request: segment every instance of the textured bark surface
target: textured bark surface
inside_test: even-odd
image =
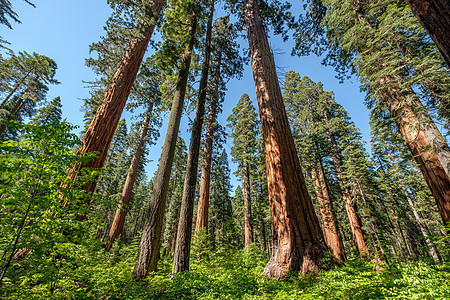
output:
[[[248,163],[245,162],[243,165],[243,183],[244,217],[244,246],[247,250],[249,246],[252,241],[252,232],[250,222],[250,209],[251,211],[250,204],[250,193],[249,174]]]
[[[345,185],[343,174],[342,160],[338,149],[337,144],[333,136],[330,132],[327,132],[328,138],[333,150],[332,157],[335,167],[337,175],[338,182],[342,192],[342,195],[352,234],[356,246],[361,256],[368,256],[369,252],[366,243],[362,229],[361,219],[357,213],[355,204],[352,200],[350,190],[344,187]]]
[[[327,244],[331,249],[335,257],[340,260],[344,260],[344,255],[342,249],[335,220],[334,215],[332,210],[331,201],[326,183],[322,164],[319,158],[316,158],[316,166],[311,171],[311,176],[314,182],[315,190],[319,206],[319,209],[322,217],[326,240]]]
[[[210,61],[212,27],[212,23],[214,10],[214,0],[211,0],[207,28],[203,62],[199,89],[199,93],[196,106],[196,111],[193,123],[185,176],[183,192],[176,244],[174,256],[172,274],[185,271],[189,269],[190,248],[192,233],[192,228],[195,192],[196,188],[198,172],[198,165],[203,123],[205,111],[206,95]]]
[[[189,75],[192,50],[195,43],[194,35],[197,25],[195,20],[191,25],[188,32],[191,38],[188,48],[183,55],[182,60],[183,68],[179,71],[177,84],[174,94],[171,112],[169,119],[167,131],[160,159],[156,176],[154,182],[154,186],[139,248],[137,260],[133,273],[135,277],[140,278],[146,277],[148,273],[156,271],[160,252],[161,239],[162,229],[170,178],[180,123],[184,104],[187,82]]]
[[[430,36],[436,44],[448,66],[450,67],[450,1],[446,0],[405,0],[410,6],[413,13],[422,25],[428,32]]]
[[[412,153],[414,158],[420,169],[433,195],[444,223],[445,224],[450,221],[450,182],[448,171],[450,160],[450,153],[449,148],[439,131],[420,101],[414,94],[412,90],[407,93],[403,93],[398,86],[396,86],[391,77],[386,77],[380,81],[380,88],[383,99],[386,100],[389,111],[395,119],[395,121],[405,142]]]
[[[143,38],[131,40],[119,65],[103,98],[103,104],[100,105],[85,134],[83,140],[82,145],[78,150],[77,155],[81,156],[94,152],[98,154],[96,158],[83,165],[77,164],[70,169],[67,176],[75,182],[77,175],[82,168],[101,168],[104,162],[111,142],[132,87],[139,69],[157,20],[164,5],[165,1],[161,0],[155,0],[150,2],[153,9],[153,16],[154,20],[151,25],[143,32]],[[93,192],[97,182],[93,181],[86,184],[83,188],[88,193]]]
[[[244,4],[244,15],[250,49],[250,53],[263,134],[269,197],[271,208],[273,246],[271,258],[264,270],[263,275],[280,279],[285,277],[289,271],[306,273],[323,267],[323,259],[330,250],[325,243],[318,219],[314,211],[306,186],[295,148],[284,105],[272,53],[270,49],[264,27],[259,16],[256,0],[245,0]]]
[[[130,201],[139,166],[143,148],[147,134],[150,121],[150,116],[153,106],[152,101],[148,106],[142,125],[138,141],[137,142],[133,156],[127,175],[123,189],[120,201],[113,220],[109,233],[108,240],[106,244],[105,248],[108,252],[115,240],[122,232]]]
[[[195,234],[197,235],[201,228],[205,228],[207,234],[208,232],[209,205],[210,193],[211,165],[213,149],[213,141],[215,129],[215,122],[217,114],[217,107],[219,99],[219,94],[220,76],[219,78],[220,70],[221,60],[219,56],[218,71],[214,81],[214,89],[209,111],[208,115],[208,119],[203,152],[204,154],[202,165],[201,178],[199,190],[199,196],[195,230]]]

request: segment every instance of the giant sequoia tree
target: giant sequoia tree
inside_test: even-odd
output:
[[[443,0],[407,0],[406,2],[409,4],[413,13],[428,32],[430,36],[435,42],[448,66],[450,67],[450,2]]]
[[[450,212],[450,182],[449,171],[450,149],[428,113],[414,87],[418,84],[436,96],[442,96],[448,88],[448,72],[442,71],[441,64],[433,58],[433,52],[426,43],[422,28],[410,14],[408,7],[402,4],[381,0],[371,3],[338,2],[330,0],[319,2],[312,2],[312,10],[322,7],[323,29],[326,33],[328,53],[326,62],[332,64],[341,72],[350,68],[358,75],[372,101],[367,101],[370,107],[378,106],[388,108],[420,169],[434,197],[444,223],[449,222]],[[447,82],[447,86],[439,91],[432,88],[432,83]],[[423,78],[427,70],[434,74],[432,82]],[[423,53],[418,53],[417,46],[422,45]],[[419,64],[427,64],[430,68],[423,69]],[[439,104],[444,110],[446,101]],[[422,38],[416,41],[415,36]],[[305,40],[299,40],[303,45]],[[325,17],[323,11],[327,11]]]
[[[247,30],[253,74],[258,101],[265,151],[266,167],[269,189],[269,199],[271,206],[273,248],[270,260],[266,266],[263,274],[268,277],[283,278],[291,271],[304,273],[324,267],[322,259],[329,250],[324,240],[317,217],[309,197],[295,148],[284,106],[273,57],[261,18],[257,0],[248,0],[243,2],[242,10]]]
[[[88,153],[96,152],[98,157],[83,165],[78,164],[73,166],[68,173],[68,177],[76,180],[78,171],[84,168],[101,168],[104,162],[112,139],[134,82],[154,29],[157,20],[165,2],[164,0],[147,0],[142,3],[142,14],[134,37],[130,40],[127,48],[117,68],[103,97],[102,103],[98,108],[96,113],[84,135],[82,146],[78,149],[78,154],[82,156]],[[95,180],[85,185],[86,192],[93,192],[95,185]]]

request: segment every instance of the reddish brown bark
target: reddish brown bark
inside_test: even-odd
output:
[[[395,83],[391,77],[386,77],[380,81],[380,90],[383,98],[387,103],[388,109],[394,118],[396,123],[405,142],[412,153],[414,158],[420,169],[433,195],[444,223],[445,224],[450,221],[450,181],[448,173],[448,166],[450,163],[448,147],[445,141],[418,98],[413,94],[415,93],[411,90],[404,94]]]
[[[211,166],[213,147],[213,141],[215,129],[215,122],[217,114],[217,107],[219,98],[220,68],[221,60],[219,55],[218,71],[214,81],[214,90],[209,110],[207,126],[203,151],[204,155],[202,163],[201,182],[200,180],[199,194],[198,207],[195,230],[195,234],[198,235],[199,231],[203,228],[205,228],[207,234],[208,232],[209,203],[210,191]]]
[[[174,256],[172,274],[185,271],[189,269],[190,248],[192,233],[192,228],[195,192],[197,181],[201,135],[205,111],[206,93],[209,71],[211,47],[212,24],[214,9],[214,0],[210,0],[210,7],[208,19],[202,70],[199,88],[199,93],[196,105],[196,111],[193,123],[185,176],[183,192],[176,244]]]
[[[143,148],[147,134],[150,121],[150,116],[153,106],[153,101],[148,106],[142,125],[138,141],[137,142],[134,153],[127,175],[123,189],[121,198],[117,209],[109,232],[109,236],[105,248],[108,252],[115,240],[122,232],[130,201],[139,166]]]
[[[437,205],[443,221],[446,225],[450,220],[450,149],[431,118],[424,107],[411,88],[405,89],[400,88],[403,82],[402,74],[392,74],[394,75],[384,77],[379,80],[377,89],[381,96],[386,102],[388,108],[395,121],[404,140],[410,150],[424,177],[432,193]],[[353,4],[353,8],[357,18],[360,23],[372,29],[374,29],[361,13],[357,4]],[[449,4],[444,4],[445,0],[437,0],[443,8],[443,12],[447,11],[447,19],[449,15],[448,10]],[[426,3],[426,0],[410,0],[410,3]],[[383,67],[383,62],[381,61],[379,66]],[[448,29],[445,34],[448,34]]]
[[[98,107],[97,111],[88,128],[84,136],[82,145],[78,150],[77,155],[82,156],[93,152],[97,154],[96,158],[83,165],[77,164],[72,167],[68,172],[67,177],[75,182],[81,169],[88,168],[96,169],[102,167],[104,162],[111,142],[132,87],[155,26],[157,20],[164,5],[165,1],[161,0],[148,1],[153,9],[153,19],[152,24],[142,32],[143,37],[132,39],[119,65],[103,98],[103,104]],[[94,192],[96,181],[90,181],[82,188],[88,193]],[[90,204],[88,199],[86,205]],[[83,218],[80,215],[77,219]],[[63,204],[68,204],[65,200]]]
[[[422,25],[428,32],[430,36],[436,44],[448,66],[450,67],[450,1],[446,0],[405,0],[410,6],[413,13]]]
[[[352,234],[356,246],[361,256],[369,256],[369,252],[367,247],[362,228],[361,220],[356,210],[356,206],[351,197],[351,193],[349,188],[345,187],[344,182],[343,172],[342,161],[336,142],[332,134],[327,130],[328,139],[333,149],[332,158],[335,166],[338,182],[342,192],[342,195]]]
[[[244,246],[247,250],[249,246],[252,241],[252,232],[250,222],[250,191],[249,176],[248,163],[244,161],[243,168],[243,183],[244,217]]]
[[[316,158],[316,164],[311,170],[311,176],[314,182],[315,190],[319,207],[320,212],[322,217],[326,240],[328,245],[331,249],[335,257],[340,260],[344,260],[344,255],[342,249],[335,220],[334,215],[332,211],[331,200],[329,196],[328,189],[326,183],[322,164],[319,158]]]
[[[268,181],[269,200],[271,208],[273,247],[271,259],[266,266],[263,275],[280,279],[285,277],[289,271],[305,273],[322,268],[325,253],[330,251],[324,240],[323,234],[308,193],[294,144],[281,94],[272,53],[270,49],[264,27],[259,16],[259,10],[256,0],[245,0],[243,4],[243,12],[245,20],[250,50],[250,55],[258,102],[262,128],[266,161],[266,169]]]

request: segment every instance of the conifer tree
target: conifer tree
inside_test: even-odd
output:
[[[238,102],[236,107],[232,109],[232,114],[227,118],[228,126],[232,128],[231,136],[233,139],[233,145],[231,149],[231,154],[233,158],[233,161],[238,163],[238,169],[237,174],[242,180],[244,199],[244,211],[245,215],[244,222],[245,226],[244,227],[244,246],[247,249],[252,241],[252,236],[253,230],[250,223],[251,213],[250,168],[255,162],[257,130],[257,126],[258,124],[256,119],[257,115],[249,97],[247,94],[243,94]]]
[[[212,41],[213,56],[212,57],[212,75],[209,107],[203,152],[202,168],[200,181],[198,207],[196,220],[195,233],[199,232],[200,228],[205,228],[207,233],[208,231],[209,200],[210,194],[211,164],[213,149],[213,141],[217,125],[216,118],[221,109],[221,104],[223,100],[223,93],[220,91],[225,89],[225,85],[228,80],[234,76],[239,77],[242,72],[242,60],[238,52],[238,46],[234,40],[236,37],[236,30],[229,22],[229,17],[221,17],[216,20],[213,27],[214,33]]]
[[[284,86],[284,99],[292,125],[298,133],[296,141],[310,148],[309,154],[304,160],[308,161],[307,166],[313,180],[315,192],[323,222],[325,234],[327,242],[337,259],[343,260],[344,256],[338,233],[335,217],[332,210],[332,205],[327,182],[325,178],[322,158],[326,152],[318,145],[324,142],[325,123],[323,119],[323,112],[328,106],[324,97],[324,92],[321,83],[315,83],[306,76],[301,80],[297,73],[291,71],[286,74]],[[301,150],[301,145],[296,146]]]
[[[122,194],[115,215],[110,231],[108,240],[106,246],[106,250],[110,249],[114,241],[122,232],[131,198],[134,184],[138,173],[138,169],[141,164],[141,157],[145,149],[146,142],[149,138],[147,136],[157,122],[155,115],[154,110],[160,101],[161,94],[158,87],[161,83],[159,71],[155,66],[155,61],[149,57],[142,67],[135,84],[132,94],[133,97],[140,102],[146,101],[147,108],[143,116],[144,118],[142,122],[140,131],[136,143],[133,155],[123,188]]]
[[[215,4],[215,0],[210,0],[210,4],[207,24],[202,68],[194,121],[193,122],[184,184],[180,215],[173,265],[172,274],[174,274],[185,271],[189,269],[190,248],[192,232],[192,220],[193,216],[195,192],[197,183],[198,163],[199,159],[201,135],[205,111],[206,95],[206,91],[208,80],[210,65],[211,48],[212,26]]]
[[[425,56],[418,56],[417,45],[426,45],[422,28],[411,15],[406,3],[394,3],[382,0],[369,3],[336,2],[331,0],[321,2],[326,9],[326,14],[322,22],[328,42],[329,53],[325,62],[333,65],[342,73],[349,68],[358,75],[371,100],[367,101],[371,109],[375,107],[388,108],[420,169],[434,197],[444,223],[448,222],[450,214],[450,190],[449,167],[450,149],[413,89],[415,85],[431,86],[424,75],[426,70],[443,70],[440,63],[433,58],[432,51],[425,51]],[[445,70],[432,81],[436,82],[441,78],[444,83],[449,73]],[[409,43],[409,37],[415,37],[412,31],[423,39],[417,43]],[[423,69],[419,64],[427,64],[435,67]],[[445,101],[439,105],[445,107]],[[398,22],[392,23],[395,18]],[[317,5],[311,2],[313,7]]]
[[[172,169],[172,174],[170,180],[169,189],[167,199],[168,203],[168,207],[164,222],[163,247],[163,253],[167,253],[174,254],[178,230],[178,222],[180,213],[181,201],[183,190],[184,177],[186,168],[187,158],[186,146],[184,140],[180,137],[178,137],[175,153],[174,161]]]
[[[143,234],[141,239],[137,261],[133,274],[138,278],[143,278],[147,276],[148,272],[156,271],[158,261],[160,254],[160,246],[164,214],[165,210],[167,193],[174,156],[179,127],[184,104],[184,100],[190,68],[192,54],[194,46],[196,40],[195,35],[201,7],[199,1],[172,1],[172,9],[166,13],[168,19],[166,24],[169,35],[174,30],[169,27],[179,25],[178,30],[178,34],[185,39],[178,42],[184,47],[184,52],[182,56],[175,91],[173,97],[172,107],[165,139],[159,163],[149,207],[146,218]],[[187,35],[184,34],[186,25],[182,25],[188,23]]]
[[[48,125],[55,121],[61,122],[62,120],[62,105],[60,97],[56,97],[47,105],[41,108],[33,118],[31,122],[39,126],[43,126]]]
[[[228,163],[228,157],[225,149],[221,149],[220,147],[216,147],[214,151],[214,155],[212,163],[211,197],[210,236],[211,235],[213,249],[229,249],[235,247],[238,233],[236,230],[236,226],[233,214],[232,199],[230,195],[231,190],[230,175],[230,169]]]
[[[126,50],[117,68],[103,97],[102,103],[98,108],[96,113],[85,133],[82,146],[77,150],[80,156],[93,152],[98,154],[97,158],[84,165],[74,165],[68,172],[68,177],[75,181],[76,177],[77,171],[86,168],[101,168],[104,162],[114,134],[137,74],[151,37],[157,20],[165,2],[164,0],[147,0],[142,2],[140,9],[141,15],[136,16],[139,20],[135,30],[134,35],[130,40]],[[114,7],[122,8],[126,3],[126,1],[118,0],[111,3]],[[88,192],[92,192],[95,187],[95,181],[85,185],[84,189]]]
[[[409,4],[413,13],[428,32],[430,36],[435,42],[448,66],[450,67],[450,43],[449,39],[450,25],[450,5],[448,1],[436,0],[407,0],[406,2]]]
[[[323,267],[322,259],[329,250],[325,242],[320,226],[309,197],[299,162],[286,114],[279,85],[275,66],[257,1],[249,0],[237,6],[242,12],[242,17],[245,22],[249,44],[252,67],[258,101],[265,151],[269,196],[271,207],[273,249],[271,258],[266,267],[263,274],[268,277],[283,278],[291,271],[305,273]],[[271,1],[265,8],[266,12],[272,13],[272,17],[264,18],[268,22],[272,22],[275,32],[283,33],[283,24],[286,18],[290,21],[289,16],[286,12],[290,5],[284,6],[277,1]]]

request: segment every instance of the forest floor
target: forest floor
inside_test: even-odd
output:
[[[172,280],[170,275],[171,267],[171,258],[163,258],[159,264],[159,271],[143,281],[134,281],[132,274],[138,245],[126,246],[116,246],[108,253],[102,249],[100,243],[94,243],[77,250],[76,256],[81,262],[71,264],[69,269],[60,272],[54,279],[54,292],[50,293],[50,285],[42,281],[29,279],[19,284],[19,278],[26,278],[26,273],[17,272],[18,279],[10,278],[2,288],[2,295],[9,299],[196,299],[415,299],[450,299],[450,264],[446,263],[438,265],[422,260],[403,262],[391,262],[389,266],[381,267],[369,261],[364,261],[356,258],[348,260],[343,267],[301,276],[292,276],[282,281],[273,280],[260,276],[267,261],[267,255],[253,248],[247,252],[235,250],[214,252],[194,248],[190,271],[177,276]]]

